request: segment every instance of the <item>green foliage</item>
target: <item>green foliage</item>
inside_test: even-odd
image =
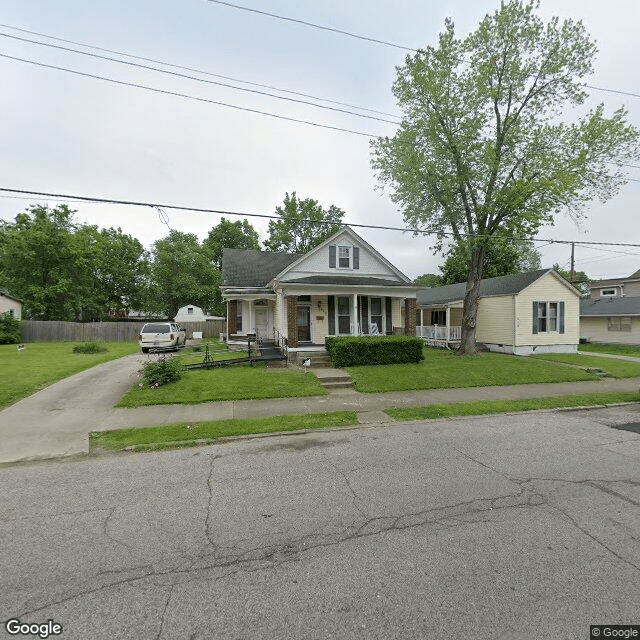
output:
[[[13,317],[10,313],[7,312],[0,315],[0,344],[16,344],[22,341],[20,326],[20,321]]]
[[[90,354],[103,353],[108,351],[106,345],[99,343],[95,341],[88,341],[83,343],[74,345],[72,349],[74,353]]]
[[[187,304],[192,304],[212,312],[220,314],[224,312],[219,288],[220,276],[218,269],[214,266],[211,252],[205,244],[200,244],[196,235],[172,230],[168,236],[154,243],[152,250],[150,296],[147,310],[170,318],[174,317],[179,308]]]
[[[142,371],[142,378],[148,387],[158,387],[169,383],[179,381],[182,377],[183,373],[182,364],[173,358],[162,357],[156,361],[150,361],[145,364]]]
[[[126,308],[135,308],[140,304],[146,278],[146,254],[140,242],[118,229],[99,230],[96,226],[78,225],[73,220],[74,212],[64,204],[51,209],[46,206],[36,205],[17,215],[13,223],[3,223],[0,227],[0,270],[3,282],[12,290],[19,291],[22,299],[24,316],[30,319],[79,321],[102,320]]]
[[[246,220],[233,222],[222,217],[219,224],[212,228],[202,245],[209,251],[212,261],[218,270],[222,270],[222,264],[223,252],[225,248],[237,249],[260,250],[259,237],[257,232],[251,224]]]
[[[437,287],[442,286],[442,276],[435,274],[424,274],[414,279],[414,284],[425,287]]]
[[[477,296],[487,238],[499,234],[530,238],[562,210],[577,218],[595,196],[606,202],[626,182],[621,164],[638,162],[638,130],[627,122],[627,112],[621,107],[606,117],[603,105],[579,111],[587,96],[585,86],[596,50],[581,21],[552,19],[546,24],[537,16],[537,3],[505,0],[493,14],[485,16],[476,30],[461,38],[455,35],[453,22],[447,19],[437,46],[424,46],[398,68],[393,90],[402,111],[402,122],[393,138],[380,138],[372,143],[372,165],[382,186],[389,186],[392,200],[401,207],[406,224],[439,235],[438,250],[445,233],[451,233],[457,243],[469,236],[470,286],[464,304],[463,350],[474,351]],[[574,122],[562,122],[560,117],[579,112]]]
[[[536,270],[540,268],[540,255],[531,241],[506,239],[496,236],[487,244],[484,254],[482,277],[489,278],[515,274]],[[445,262],[440,268],[442,275],[442,285],[454,284],[467,281],[469,276],[472,246],[470,242],[459,242],[452,245],[449,250]]]
[[[342,367],[362,365],[379,365],[409,363],[416,363],[424,358],[423,351],[424,343],[421,338],[410,336],[327,336],[325,340],[325,347],[330,356],[332,367]]]
[[[340,229],[345,212],[333,204],[325,211],[317,200],[311,198],[299,199],[294,191],[291,195],[285,194],[283,206],[276,207],[276,214],[282,219],[269,221],[269,238],[264,242],[265,249],[271,251],[295,253],[305,253],[314,247],[320,244]]]
[[[586,295],[590,293],[590,289],[589,284],[591,280],[585,272],[581,271],[574,271],[573,277],[572,279],[570,270],[566,270],[561,268],[557,262],[553,266],[554,270],[577,289],[579,290],[581,294]]]

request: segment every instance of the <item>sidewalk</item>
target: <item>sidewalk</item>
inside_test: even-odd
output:
[[[213,420],[349,410],[358,412],[359,421],[364,424],[381,424],[393,422],[381,411],[385,408],[496,399],[515,399],[604,392],[638,391],[638,379],[604,379],[597,381],[533,384],[363,394],[351,389],[334,389],[326,396],[214,402],[194,405],[160,405],[127,409],[112,407],[129,387],[139,365],[139,356],[133,355],[103,364],[60,381],[0,412],[0,463],[86,455],[89,450],[88,436],[91,431],[133,427],[142,427],[176,422]]]

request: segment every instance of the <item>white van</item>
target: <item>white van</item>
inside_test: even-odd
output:
[[[186,344],[186,332],[181,326],[175,323],[167,322],[158,322],[156,323],[148,323],[143,326],[139,336],[139,344],[143,353],[148,353],[151,349],[155,350],[176,349]]]

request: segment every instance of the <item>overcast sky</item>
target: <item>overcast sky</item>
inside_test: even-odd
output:
[[[376,189],[367,137],[290,122],[249,112],[119,85],[0,57],[0,187],[270,214],[291,190],[346,210],[345,222],[403,227],[402,217],[387,194]],[[404,63],[405,51],[200,0],[111,0],[101,3],[72,0],[1,0],[0,33],[74,47],[9,29],[6,25],[69,40],[382,111],[398,112],[391,91],[396,66]],[[459,35],[471,31],[485,14],[496,9],[498,0],[379,0],[375,1],[237,0],[238,4],[416,48],[435,43],[446,16],[453,17]],[[0,53],[124,81],[300,119],[381,135],[394,135],[394,125],[176,77],[1,37]],[[640,67],[637,63],[640,4],[637,0],[542,0],[541,15],[580,18],[600,48],[590,85],[640,94]],[[612,201],[592,203],[580,226],[561,216],[554,227],[541,230],[539,238],[640,243],[640,182],[629,182]],[[79,222],[122,228],[148,245],[167,234],[168,228],[153,209],[75,203]],[[436,271],[443,258],[432,254],[429,241],[399,232],[355,229],[410,277]],[[607,247],[608,251],[577,248],[575,266],[595,278],[628,275],[640,268],[640,249]],[[220,217],[209,214],[168,212],[170,227],[204,237]],[[628,108],[630,121],[640,128],[640,98],[593,90],[589,104],[605,102],[608,114],[623,103]],[[0,219],[11,220],[30,203],[44,201],[0,197]],[[557,261],[568,267],[570,248],[550,244],[541,249],[545,268]],[[252,223],[265,239],[267,221],[254,219]],[[629,176],[640,181],[640,169],[629,169]],[[197,77],[224,82],[210,75]]]

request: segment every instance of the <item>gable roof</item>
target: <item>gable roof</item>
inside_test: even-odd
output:
[[[512,295],[520,292],[547,273],[551,273],[559,278],[552,269],[544,269],[535,271],[512,275],[483,279],[480,284],[479,293],[480,297]],[[417,293],[417,306],[426,305],[443,304],[463,300],[466,292],[466,283],[458,283],[452,285],[423,289]],[[571,285],[562,279],[572,290],[579,294]]]
[[[18,302],[23,303],[23,300],[20,299],[14,296],[7,291],[5,290],[0,290],[0,295]]]
[[[222,287],[264,287],[279,273],[286,267],[300,258],[302,254],[233,249],[224,249],[222,265]]]
[[[625,282],[633,280],[640,280],[640,269],[627,277],[615,278],[596,280],[589,282],[589,288],[600,288],[610,286],[619,286],[624,285]]]
[[[274,278],[279,281],[285,281],[284,278],[287,272],[294,269],[302,260],[306,259],[314,253],[322,251],[325,247],[329,245],[345,232],[351,236],[352,240],[359,244],[397,275],[400,280],[405,284],[412,284],[411,280],[354,231],[347,225],[343,225],[340,230],[319,245],[313,248],[305,254],[300,254],[297,260],[289,264]]]
[[[609,298],[584,299],[580,301],[580,316],[625,316],[640,315],[640,297],[613,297]]]

